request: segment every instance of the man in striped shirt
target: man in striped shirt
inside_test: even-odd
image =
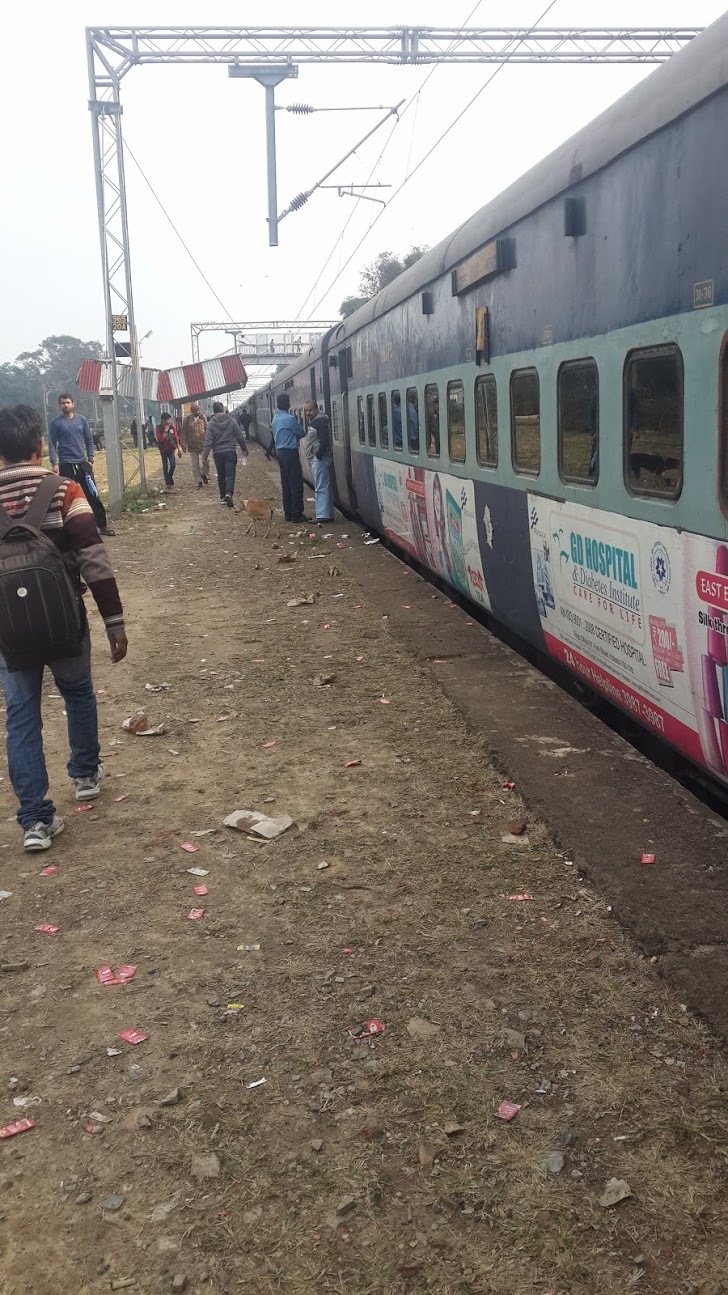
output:
[[[81,613],[80,655],[51,663],[49,667],[66,706],[70,751],[67,770],[74,783],[76,801],[87,802],[98,796],[104,771],[100,759],[96,702],[90,668],[90,636],[82,596],[87,585],[104,620],[113,662],[121,661],[128,652],[122,607],[116,581],[91,508],[80,483],[61,477],[41,529],[66,556],[77,586]],[[24,832],[24,848],[28,851],[46,850],[65,826],[48,794],[49,786],[42,741],[41,694],[44,669],[42,665],[11,671],[0,655],[0,680],[7,708],[7,749],[10,778],[19,803],[17,819]],[[30,407],[21,405],[0,410],[0,503],[12,519],[22,519],[40,481],[49,475],[42,465],[42,417]]]

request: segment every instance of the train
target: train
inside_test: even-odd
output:
[[[299,421],[309,398],[326,410],[332,427],[336,505],[440,578],[471,603],[723,782],[728,782],[728,169],[728,14],[487,205],[247,400],[254,436],[267,447],[277,395],[285,392]],[[487,170],[487,135],[478,141],[479,164]]]

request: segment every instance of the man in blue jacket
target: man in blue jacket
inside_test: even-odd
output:
[[[87,419],[83,416],[74,413],[74,400],[68,393],[62,393],[58,401],[61,411],[50,423],[48,432],[49,456],[53,473],[75,481],[80,485],[91,507],[99,530],[102,535],[113,536],[115,532],[108,527],[105,509],[100,499],[93,472],[93,465],[95,449],[93,438]]]
[[[277,411],[272,420],[272,434],[279,466],[285,520],[291,522],[305,522],[309,520],[303,513],[303,478],[299,452],[299,444],[305,433],[304,429],[290,413],[290,398],[285,392],[276,396]]]

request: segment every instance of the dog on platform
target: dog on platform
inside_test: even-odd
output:
[[[252,528],[254,538],[257,538],[256,523],[268,523],[268,528],[264,538],[268,538],[273,524],[274,512],[272,504],[269,500],[263,499],[244,500],[242,502],[243,509],[251,521],[244,534],[248,534]],[[276,527],[276,539],[281,537]]]

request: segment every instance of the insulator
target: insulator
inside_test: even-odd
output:
[[[302,103],[294,103],[296,104],[286,105],[286,108],[289,112],[300,115],[305,115],[313,113],[316,110],[310,105]]]
[[[310,196],[310,192],[301,192],[293,198],[290,204],[290,211],[297,211],[305,205]]]

